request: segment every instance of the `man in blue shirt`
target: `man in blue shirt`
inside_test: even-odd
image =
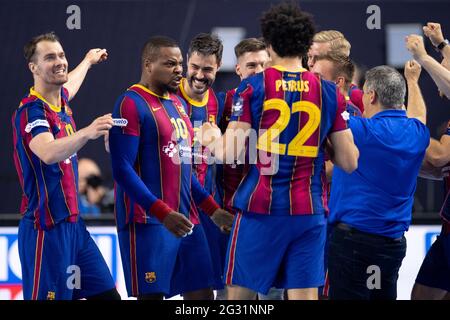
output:
[[[330,299],[396,299],[396,285],[399,269],[406,252],[406,240],[403,234],[409,227],[417,177],[430,137],[429,132],[425,125],[417,119],[408,117],[403,109],[406,87],[404,79],[396,70],[386,66],[380,66],[367,71],[363,90],[364,114],[365,118],[351,117],[348,122],[354,136],[355,143],[360,152],[357,170],[350,174],[336,167],[334,168],[330,204],[330,224],[334,225],[330,238],[329,259]]]

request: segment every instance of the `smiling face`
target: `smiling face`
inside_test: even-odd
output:
[[[219,67],[215,54],[205,56],[194,51],[188,59],[188,67],[186,77],[190,88],[192,92],[196,95],[201,95],[205,93],[212,85],[216,77],[217,72]]]
[[[254,52],[247,52],[242,55],[238,58],[238,62],[236,66],[236,72],[241,78],[241,80],[260,72],[264,71],[264,66],[267,62],[270,59],[266,50],[261,50]]]
[[[163,47],[159,49],[159,53],[156,60],[151,62],[151,80],[154,84],[162,93],[169,92],[175,93],[177,91],[181,81],[183,68],[182,66],[183,60],[181,52],[178,47]]]
[[[53,85],[60,86],[68,81],[68,63],[63,49],[60,43],[56,41],[42,41],[36,44],[36,50],[33,58],[31,62],[29,62],[29,67],[34,76],[37,81],[41,81],[48,85]]]

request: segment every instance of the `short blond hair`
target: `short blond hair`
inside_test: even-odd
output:
[[[351,44],[349,42],[342,33],[336,30],[325,30],[319,32],[315,34],[313,38],[313,42],[322,43],[330,43],[330,50],[333,52],[342,54],[348,56],[350,55]]]

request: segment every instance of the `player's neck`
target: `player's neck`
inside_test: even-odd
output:
[[[139,84],[145,87],[157,95],[163,97],[168,95],[169,94],[168,91],[165,90],[157,86],[153,85],[150,81],[146,81],[145,79],[141,78]]]
[[[349,87],[345,86],[341,87],[343,86],[339,86],[339,90],[341,94],[345,97],[349,96],[348,95]]]
[[[297,57],[272,57],[272,62],[271,64],[275,66],[276,65],[281,66],[288,70],[297,70],[301,68],[302,68],[302,63],[301,58]]]
[[[54,106],[60,107],[61,105],[61,87],[63,86],[46,85],[39,82],[35,82],[34,86],[34,90],[38,93],[50,104]]]
[[[203,101],[204,98],[208,90],[206,91],[202,94],[197,94],[194,92],[193,91],[189,85],[187,79],[185,78],[183,78],[182,83],[183,88],[188,97],[192,99],[193,100],[200,102]]]

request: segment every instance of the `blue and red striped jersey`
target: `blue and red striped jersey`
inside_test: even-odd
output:
[[[361,114],[365,113],[364,112],[364,106],[362,98],[363,94],[363,91],[358,88],[355,84],[351,84],[351,85],[348,92],[348,96],[351,102],[360,110]]]
[[[347,95],[345,98],[346,102],[346,109],[348,113],[352,116],[355,116],[362,117],[362,113],[363,113],[359,108],[359,107],[354,104]]]
[[[68,102],[68,92],[65,88],[61,88],[61,106],[54,106],[47,102],[38,92],[31,88],[29,94],[22,99],[19,107],[14,113],[12,119],[14,151],[14,160],[19,179],[23,192],[21,211],[25,218],[32,219],[39,230],[49,230],[57,223],[68,218],[70,222],[75,221],[79,212],[78,207],[78,170],[76,154],[58,163],[48,165],[32,152],[29,146],[31,140],[41,133],[47,132],[52,134],[55,139],[63,138],[74,133],[76,128]]]
[[[113,117],[126,119],[128,123],[123,127],[113,127],[110,132],[110,147],[115,183],[116,223],[120,230],[130,222],[143,223],[159,223],[154,216],[150,213],[150,209],[157,199],[161,200],[173,210],[186,215],[194,224],[198,224],[198,214],[195,203],[199,204],[194,197],[200,192],[193,192],[195,186],[192,180],[192,149],[193,129],[181,99],[176,95],[159,96],[142,85],[137,84],[132,86],[123,94],[119,98],[114,108]],[[205,197],[207,193],[203,191]]]
[[[304,69],[289,71],[281,67],[276,66],[267,69],[263,72],[242,81],[236,93],[241,100],[233,105],[231,121],[248,122],[257,133],[256,149],[257,153],[256,163],[251,163],[250,169],[234,195],[232,206],[245,212],[276,215],[295,215],[322,214],[326,212],[327,193],[324,160],[324,145],[328,134],[348,128],[344,118],[345,100],[333,83],[319,78],[314,74]]]
[[[231,202],[233,196],[238,187],[249,168],[248,162],[243,164],[225,164],[218,166],[217,178],[218,187],[223,206],[228,212],[233,212]],[[237,87],[226,92],[224,104],[224,109],[219,126],[223,132],[225,132],[231,117],[233,98],[237,89]]]
[[[193,126],[195,132],[201,127],[203,123],[208,122],[218,124],[220,120],[223,109],[223,99],[218,98],[213,89],[209,88],[202,101],[196,101],[190,98],[187,94],[184,86],[187,81],[184,79],[182,80],[177,94],[185,101],[187,113]],[[207,152],[205,152],[205,147],[202,147],[198,142],[194,141],[193,151],[193,161],[195,173],[201,185],[212,195],[214,195],[216,191],[216,166],[212,163],[212,159],[208,159]]]

